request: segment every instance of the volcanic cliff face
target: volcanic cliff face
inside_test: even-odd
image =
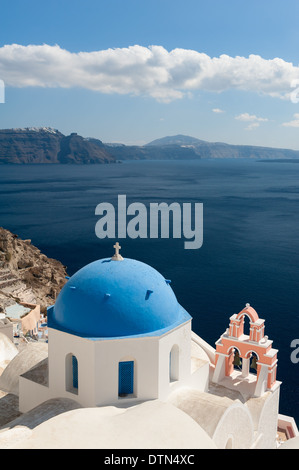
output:
[[[155,140],[143,146],[108,143],[104,143],[100,140],[95,138],[85,138],[75,133],[66,136],[57,130],[47,127],[42,128],[32,128],[0,130],[0,163],[15,164],[83,164],[115,163],[127,160],[189,160],[205,158],[242,158],[267,159],[299,159],[299,150],[272,148],[244,145],[232,145],[220,142],[209,142],[185,135],[170,136]]]
[[[65,163],[77,163],[81,164],[90,163],[114,163],[115,159],[105,148],[100,140],[95,144],[84,138],[74,133],[69,136],[65,136],[57,130],[50,128],[26,128],[24,129],[12,129],[0,130],[0,163],[8,163],[21,164],[28,163],[35,164],[46,163],[50,164]]]
[[[28,128],[30,129],[14,129],[0,130],[0,163],[58,163],[57,156],[60,149],[60,142],[64,136],[59,131],[51,130],[46,128],[37,130]]]
[[[116,159],[109,154],[100,140],[96,140],[96,143],[88,139],[85,139],[75,133],[70,134],[72,135],[65,137],[64,135],[60,143],[60,151],[58,152],[57,159],[59,163],[77,163],[81,164],[102,163],[114,163]]]
[[[0,227],[0,311],[9,305],[17,301],[40,304],[43,309],[48,306],[53,304],[62,287],[66,282],[66,267],[62,265],[59,261],[49,258],[40,252],[38,248],[31,244],[31,240],[22,240],[16,235],[5,229]]]

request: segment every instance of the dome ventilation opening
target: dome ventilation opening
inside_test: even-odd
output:
[[[145,298],[145,300],[148,300],[150,296],[153,292],[153,290],[147,290]]]

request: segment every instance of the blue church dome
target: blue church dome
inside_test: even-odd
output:
[[[163,333],[191,319],[190,315],[179,304],[169,282],[156,270],[143,262],[127,258],[118,261],[108,258],[93,262],[84,267],[71,277],[61,291],[54,306],[48,309],[48,326],[63,331],[83,337],[94,338],[115,338],[131,336],[152,336]]]

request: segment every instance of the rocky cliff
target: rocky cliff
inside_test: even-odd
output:
[[[146,145],[140,146],[133,146],[121,144],[105,143],[98,139],[92,138],[85,138],[75,133],[65,136],[60,131],[50,128],[26,128],[24,129],[14,129],[0,130],[0,163],[19,164],[82,164],[114,163],[126,160],[188,160],[204,158],[235,158],[272,159],[299,159],[299,151],[288,149],[242,145],[232,145],[220,142],[208,142],[189,136],[181,135],[166,137],[153,141]]]
[[[26,164],[44,164],[71,163],[75,164],[96,163],[114,163],[115,159],[104,146],[100,140],[97,141],[97,145],[82,137],[73,132],[70,136],[66,136],[57,130],[49,128],[25,128],[23,129],[8,129],[0,130],[0,163]]]
[[[31,240],[22,240],[16,235],[5,229],[0,227],[0,312],[7,306],[12,304],[17,301],[40,304],[43,310],[48,306],[53,304],[58,294],[63,286],[66,282],[66,267],[62,265],[59,261],[49,258],[40,252],[38,248],[31,244]]]
[[[85,139],[73,132],[70,136],[63,136],[60,142],[60,149],[57,155],[57,159],[59,163],[91,164],[100,163],[114,163],[115,159],[105,148],[102,142],[96,139]]]

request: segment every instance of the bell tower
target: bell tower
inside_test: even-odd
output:
[[[229,326],[226,331],[216,343],[215,364],[215,368],[212,381],[219,384],[224,379],[226,386],[242,383],[244,389],[250,394],[254,396],[260,396],[268,390],[274,390],[280,383],[276,383],[277,359],[278,350],[272,348],[272,342],[264,333],[265,325],[264,327],[265,320],[260,319],[256,311],[247,303],[245,308],[238,313],[231,316]],[[250,325],[249,334],[245,334],[244,329],[245,317],[248,317]]]

